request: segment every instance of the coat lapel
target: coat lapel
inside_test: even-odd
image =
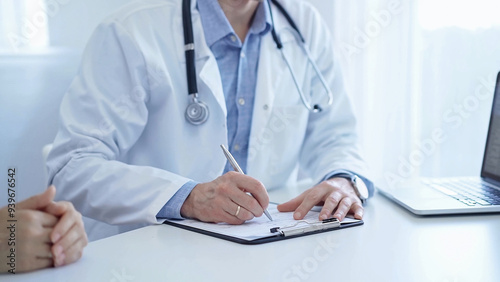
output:
[[[270,33],[262,38],[259,60],[258,72],[252,123],[247,166],[249,175],[252,173],[254,166],[257,167],[265,163],[267,158],[262,151],[266,149],[267,137],[272,129],[268,128],[269,121],[272,117],[276,94],[284,91],[278,87],[285,87],[282,80],[289,74],[289,70],[284,61],[280,52],[277,47]],[[275,24],[278,31],[287,23],[278,10],[273,9]],[[294,39],[288,36],[282,39],[283,43]],[[286,85],[286,87],[294,87],[292,86]]]

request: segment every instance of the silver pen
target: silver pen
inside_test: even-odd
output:
[[[226,158],[232,166],[234,170],[242,174],[244,174],[244,173],[232,155],[226,148],[222,143],[220,146],[221,147]],[[269,220],[273,221],[273,220],[266,208],[264,211],[264,213],[267,217]]]

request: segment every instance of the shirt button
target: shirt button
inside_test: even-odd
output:
[[[235,144],[237,145],[234,145],[234,149],[235,151],[239,151],[240,149],[240,148],[239,144]]]
[[[241,106],[245,105],[245,101],[244,98],[240,98],[238,101],[238,102]]]
[[[240,54],[241,58],[245,58],[246,54],[245,56],[245,53],[241,52],[243,53]]]
[[[269,108],[269,106],[267,104],[263,106],[263,109],[267,111]]]
[[[237,38],[236,40],[236,36],[232,35],[230,38],[232,42],[236,42]]]

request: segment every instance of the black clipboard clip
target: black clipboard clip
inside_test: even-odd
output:
[[[291,236],[320,231],[331,229],[339,228],[341,223],[335,218],[330,218],[321,221],[313,222],[306,221],[304,220],[296,222],[294,225],[283,227],[275,227],[270,229],[270,233],[278,233],[282,236],[286,237]]]

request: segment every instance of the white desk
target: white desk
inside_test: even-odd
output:
[[[246,246],[165,225],[151,226],[90,243],[86,249],[81,260],[71,265],[56,269],[48,269],[26,274],[1,275],[0,280],[17,281],[274,281],[325,281],[330,278],[334,281],[425,281],[448,282],[481,281],[500,281],[500,215],[428,217],[416,217],[378,194],[366,206],[363,226],[261,245]],[[280,202],[290,198],[296,191],[270,192],[271,200]]]

